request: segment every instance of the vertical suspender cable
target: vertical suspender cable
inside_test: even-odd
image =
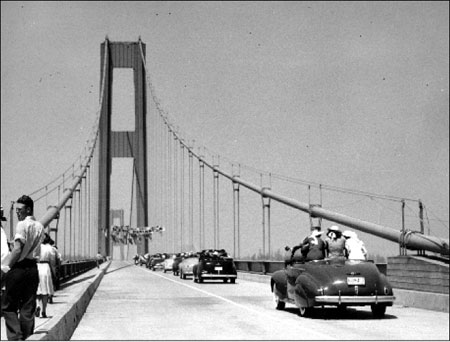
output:
[[[238,257],[240,260],[240,196],[239,185],[238,183],[237,194],[237,237]]]
[[[88,244],[87,248],[88,252],[88,257],[94,256],[93,255],[91,249],[92,232],[91,229],[91,213],[90,209],[91,203],[91,167],[89,164],[88,173],[88,182],[87,186],[88,190],[87,191],[88,195],[87,206],[88,226],[88,239],[87,244]]]
[[[202,194],[204,190],[202,186],[202,174],[204,169],[204,165],[202,160],[199,160],[199,242],[200,250],[204,250],[203,239],[202,210],[202,203],[203,205],[202,198]]]
[[[169,229],[171,229],[170,228],[172,224],[172,213],[171,206],[172,208],[171,193],[171,183],[172,169],[172,165],[171,156],[172,158],[170,143],[171,143],[171,139],[170,135],[171,131],[170,127],[168,127],[167,138],[167,162],[168,160],[167,169],[167,200],[168,214],[168,218],[166,224]],[[169,250],[169,246],[171,246],[170,235],[168,230],[167,234],[168,242],[168,249],[166,250]],[[173,227],[172,229],[172,233],[173,231]]]
[[[215,182],[216,180],[216,190],[217,188],[216,195],[217,196],[216,203],[216,207],[217,207],[216,211],[217,215],[216,214],[217,225],[216,223],[217,229],[217,247],[218,249],[221,245],[220,244],[220,219],[219,221],[220,215],[220,198],[219,194],[220,190],[219,183],[219,175],[216,171]]]
[[[78,202],[79,202],[78,207],[79,216],[78,219],[78,227],[77,232],[78,230],[77,249],[78,259],[80,259],[82,255],[81,256],[82,248],[81,250],[82,240],[82,206],[81,197],[82,199],[81,192],[81,184],[79,185]]]
[[[176,244],[176,232],[178,229],[178,224],[177,220],[178,212],[178,204],[177,206],[178,198],[177,194],[178,192],[177,176],[178,170],[177,145],[176,147],[177,138],[178,137],[174,136],[173,144],[174,166],[174,189],[173,193],[174,197],[174,213],[173,240],[173,253],[175,253],[177,249]]]
[[[191,151],[189,154],[189,217],[190,221],[189,228],[189,249],[192,249],[193,239],[192,235],[193,227],[193,155]]]
[[[217,249],[217,222],[216,215],[217,217],[216,194],[217,191],[216,186],[216,182],[215,180],[217,176],[216,177],[216,173],[213,169],[213,212],[214,232],[214,245],[213,243],[214,249]]]
[[[129,224],[128,228],[132,227],[132,221],[133,203],[134,194],[134,190],[135,166],[135,158],[133,158],[132,174],[131,191],[131,202],[130,207]],[[127,261],[129,257],[129,252],[128,235],[128,231],[127,234],[126,238],[127,242]]]
[[[185,193],[184,180],[185,176],[184,173],[185,173],[184,169],[185,163],[184,161],[185,157],[184,158],[185,152],[184,146],[180,141],[181,147],[182,158],[181,173],[181,202],[180,231],[180,251],[183,251],[183,244],[184,224],[184,209]]]

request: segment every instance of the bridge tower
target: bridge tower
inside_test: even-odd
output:
[[[111,255],[110,223],[110,193],[112,165],[112,158],[134,158],[133,171],[135,178],[137,227],[148,227],[148,205],[146,129],[146,106],[145,69],[141,55],[140,44],[142,44],[142,50],[145,57],[145,44],[139,42],[111,42],[107,40],[101,44],[101,81],[105,72],[105,82],[103,88],[103,100],[100,114],[99,133],[99,186],[98,217],[99,249],[103,255]],[[135,131],[111,131],[113,68],[133,68],[135,103]],[[142,239],[137,248],[138,253],[142,254],[148,251],[148,239]],[[105,62],[106,51],[108,57]]]

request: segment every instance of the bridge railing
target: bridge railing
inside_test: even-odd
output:
[[[67,281],[78,275],[88,271],[96,267],[97,267],[97,259],[87,259],[89,260],[71,261],[67,261],[62,263],[59,267],[59,272],[58,276],[60,283]],[[98,263],[99,264],[103,263],[103,260],[99,260]]]
[[[261,274],[271,274],[275,272],[284,268],[285,266],[285,261],[267,261],[245,260],[234,260],[234,262],[238,271],[245,272]],[[376,263],[378,270],[382,273],[386,275],[387,265],[386,263]]]

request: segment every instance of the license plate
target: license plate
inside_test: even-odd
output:
[[[222,271],[223,269],[224,268],[220,266],[220,267],[215,266],[217,267],[213,268],[217,271]]]
[[[365,278],[363,277],[347,277],[347,284],[350,285],[365,285]]]

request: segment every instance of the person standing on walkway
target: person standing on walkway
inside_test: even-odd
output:
[[[8,261],[8,257],[10,254],[9,247],[6,234],[1,223],[1,240],[0,238],[1,246],[1,286],[3,289],[3,280],[7,270],[9,270],[9,267],[5,265]],[[4,215],[3,207],[1,207],[1,220],[0,222],[6,221],[6,219]]]
[[[104,259],[100,251],[101,250],[99,250],[96,256],[96,264],[98,269],[99,267],[99,266],[104,260]]]
[[[3,314],[5,320],[6,332],[8,340],[25,340],[34,333],[36,302],[36,294],[39,282],[37,263],[37,258],[40,254],[40,247],[44,237],[44,227],[40,222],[36,221],[33,215],[34,207],[34,202],[29,196],[23,195],[16,202],[16,213],[19,221],[17,224],[14,239],[14,245],[9,263],[10,270],[5,278],[5,291],[4,300],[2,304]]]
[[[54,295],[54,290],[53,279],[52,275],[55,271],[56,263],[56,257],[55,252],[53,248],[50,244],[52,240],[46,232],[43,242],[42,241],[40,256],[38,266],[39,279],[39,283],[37,291],[37,306],[35,314],[39,318],[42,308],[42,318],[47,318],[46,312],[48,300],[50,296]]]
[[[0,220],[1,228],[0,240],[1,246],[0,244],[1,250],[1,269],[0,280],[1,298],[1,302],[3,302],[4,294],[3,296],[4,290],[4,281],[6,274],[9,270],[9,266],[6,266],[6,263],[8,263],[10,252],[6,234],[3,228],[2,223],[2,222],[7,220],[4,216],[3,207],[1,207],[1,222]],[[0,309],[0,316],[3,317],[3,313]]]

